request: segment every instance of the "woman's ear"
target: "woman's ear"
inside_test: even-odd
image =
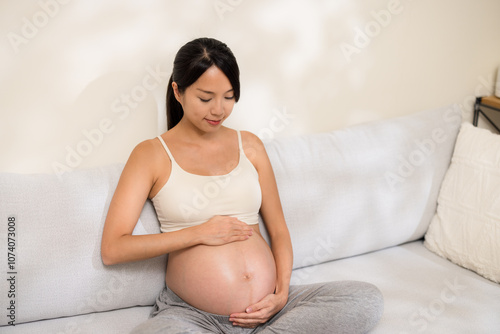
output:
[[[176,82],[172,82],[172,86],[174,94],[175,97],[178,102],[180,103],[181,96],[179,92],[178,86]]]

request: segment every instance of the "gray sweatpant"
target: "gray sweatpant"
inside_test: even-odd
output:
[[[342,281],[305,285],[290,286],[289,298],[285,307],[267,322],[253,329],[244,328],[232,325],[228,316],[216,315],[199,310],[189,305],[169,289],[165,288],[157,299],[151,318],[134,329],[131,333],[138,334],[166,333],[170,334],[179,333],[267,333],[312,333],[316,334],[365,333],[372,329],[379,321],[383,312],[383,297],[379,290],[374,286],[368,283],[353,281]]]

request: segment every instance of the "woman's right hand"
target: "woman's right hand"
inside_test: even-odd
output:
[[[213,246],[221,245],[233,242],[247,240],[253,233],[253,229],[247,224],[238,220],[237,218],[228,216],[214,216],[206,222],[195,227],[201,239],[201,244]]]

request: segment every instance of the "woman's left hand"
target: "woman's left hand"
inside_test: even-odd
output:
[[[284,307],[289,295],[269,294],[260,301],[246,308],[245,313],[235,313],[231,314],[229,319],[233,324],[234,326],[238,326],[246,328],[254,328],[266,322]]]

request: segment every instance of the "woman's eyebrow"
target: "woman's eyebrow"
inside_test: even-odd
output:
[[[214,92],[208,91],[198,88],[196,89],[204,93],[209,94],[215,94]],[[231,89],[227,91],[223,94],[225,94],[233,91],[235,89]]]

